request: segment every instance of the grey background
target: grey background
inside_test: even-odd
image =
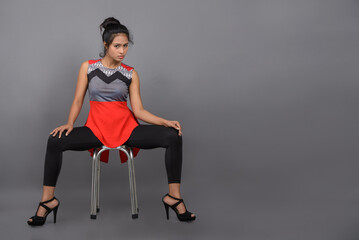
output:
[[[0,98],[1,116],[0,120],[2,156],[0,172],[0,239],[169,239],[358,239],[359,208],[358,143],[358,118],[359,2],[354,0],[320,0],[170,1],[48,1],[2,0],[0,6]],[[127,166],[119,162],[118,154],[111,151],[109,164],[102,167],[101,197],[101,210],[96,221],[89,219],[90,203],[91,160],[89,152],[65,152],[62,170],[55,194],[61,201],[57,224],[52,224],[52,213],[44,227],[32,228],[26,225],[27,218],[33,215],[41,196],[43,167],[47,138],[51,130],[66,122],[75,91],[78,71],[82,61],[99,58],[101,42],[98,26],[108,16],[115,16],[132,31],[135,44],[129,50],[124,62],[137,70],[140,76],[142,100],[145,108],[154,114],[170,120],[178,120],[183,127],[184,155],[182,194],[189,210],[195,212],[199,218],[192,224],[180,223],[171,213],[170,222],[166,220],[161,198],[167,191],[166,176],[164,165],[164,149],[141,150],[135,161],[140,212],[139,219],[131,220],[130,213]],[[85,122],[89,108],[88,95],[75,126],[82,126]]]

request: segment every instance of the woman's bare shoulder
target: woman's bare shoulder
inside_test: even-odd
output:
[[[139,81],[139,77],[138,73],[134,68],[132,71],[132,80]]]
[[[86,67],[87,68],[89,64],[90,60],[85,60],[87,61],[83,61],[81,65],[81,67]]]
[[[87,61],[84,61],[81,63],[80,70],[78,71],[83,72],[87,72],[89,64],[89,60],[85,60]]]

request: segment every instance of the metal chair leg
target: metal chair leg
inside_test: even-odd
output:
[[[135,203],[135,207],[137,211],[137,215],[139,211],[138,204],[137,196],[136,181],[135,173],[134,160],[132,148],[130,148],[131,167],[132,171],[133,185],[134,197]]]
[[[129,178],[130,198],[131,198],[131,207],[132,217],[133,219],[138,218],[138,213],[135,201],[135,196],[133,180],[133,163],[132,165],[133,159],[132,157],[129,153],[128,155],[128,151],[124,150],[126,151],[122,151],[127,155],[128,160],[128,164]],[[129,152],[131,153],[132,149],[131,148]]]
[[[96,196],[97,194],[96,199],[96,212],[99,212],[100,210],[99,194],[100,192],[100,167],[101,163],[98,158],[97,163],[97,177],[96,175],[97,181],[97,187]]]
[[[97,150],[96,148],[93,154],[92,171],[92,179],[91,196],[91,216],[90,214],[91,219],[96,219],[96,186],[97,182],[96,173],[97,166],[96,162],[97,158]]]

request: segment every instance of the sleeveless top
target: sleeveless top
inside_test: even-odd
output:
[[[88,88],[90,107],[88,117],[84,126],[88,127],[101,142],[104,145],[108,147],[113,148],[123,145],[129,138],[134,128],[140,124],[132,112],[127,105],[127,100],[129,92],[129,86],[132,80],[132,73],[134,68],[122,63],[119,67],[113,69],[103,66],[100,58],[96,60],[88,60],[89,63],[87,72],[88,82]],[[109,156],[109,150],[105,150],[101,155],[100,160],[107,163]],[[126,154],[119,150],[120,159],[122,163],[126,162],[127,158]],[[140,149],[133,147],[133,156],[136,156]],[[92,157],[94,152],[95,148],[93,148],[88,150]]]

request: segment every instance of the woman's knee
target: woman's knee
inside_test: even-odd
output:
[[[60,139],[58,136],[58,134],[54,136],[50,135],[48,138],[47,144],[47,148],[59,150],[62,150],[64,143],[62,135]]]
[[[178,131],[179,133],[179,131],[171,127],[168,127],[166,131],[166,138],[165,136],[166,141],[170,144],[168,145],[174,145],[172,144],[178,145],[182,144],[182,136],[179,136]]]

